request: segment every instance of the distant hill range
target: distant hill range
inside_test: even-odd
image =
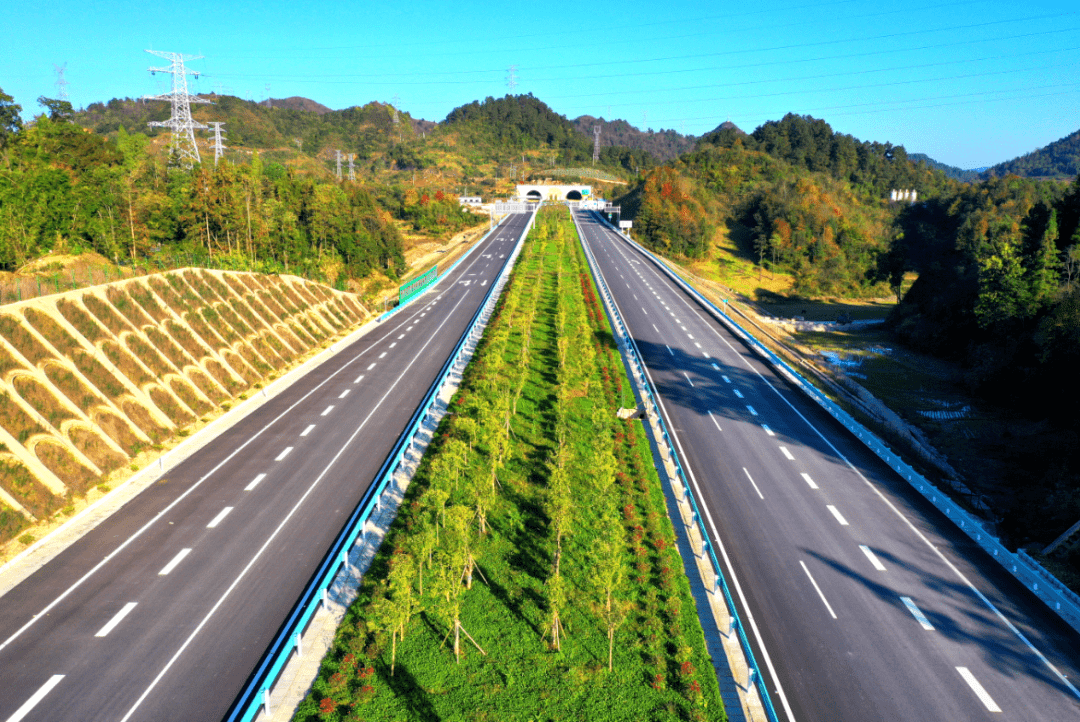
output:
[[[576,130],[592,139],[595,125],[601,126],[600,147],[618,146],[638,150],[643,150],[662,162],[673,160],[680,155],[693,149],[697,141],[696,137],[681,134],[673,130],[641,131],[624,120],[607,120],[588,115],[584,115],[570,121]]]
[[[1080,174],[1080,130],[1042,148],[1012,160],[992,166],[965,170],[938,162],[923,153],[913,153],[908,156],[913,162],[924,161],[928,166],[942,171],[950,177],[966,182],[976,182],[994,177],[1002,177],[1008,175],[1045,179],[1071,179]]]
[[[951,178],[965,182],[978,182],[981,178],[980,173],[987,168],[975,169],[963,169],[936,161],[927,155],[922,153],[912,153],[907,156],[913,162],[925,162],[927,166],[941,171]]]
[[[320,115],[331,112],[330,108],[310,99],[298,96],[293,96],[288,98],[270,99],[265,103],[271,107],[285,109],[315,112]]]

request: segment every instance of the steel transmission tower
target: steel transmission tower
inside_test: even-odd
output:
[[[395,95],[392,100],[393,114],[393,121],[394,125],[399,124],[399,110],[400,100],[398,95]]]
[[[215,168],[219,159],[223,156],[223,152],[226,148],[223,143],[223,134],[222,127],[225,122],[210,122],[208,125],[212,127],[214,135],[211,146],[215,154],[214,158]]]
[[[355,154],[348,154],[348,180],[352,181],[356,180],[355,168],[354,164]]]
[[[336,176],[339,181],[342,177],[342,154],[340,150],[335,150],[336,158]]]
[[[593,128],[594,133],[593,164],[595,165],[599,158],[600,136],[602,127],[599,125],[594,125]]]
[[[200,163],[201,160],[194,136],[194,129],[207,129],[206,125],[194,121],[191,115],[190,104],[195,103],[208,104],[212,102],[188,93],[187,74],[198,76],[199,72],[185,69],[184,63],[203,56],[188,56],[176,53],[149,50],[145,51],[170,61],[171,65],[165,68],[152,67],[148,69],[153,75],[157,72],[170,73],[173,78],[172,82],[173,88],[171,93],[154,96],[143,96],[143,100],[169,100],[173,111],[168,121],[152,121],[147,124],[152,127],[167,127],[173,132],[172,146],[179,164],[189,169],[193,163]]]
[[[53,65],[58,77],[56,83],[57,95],[57,99],[63,101],[69,101],[69,96],[67,90],[69,83],[65,78],[64,75],[66,68],[66,61],[62,65]]]
[[[509,67],[506,79],[507,85],[512,95],[518,83],[516,78],[517,68],[516,64]]]

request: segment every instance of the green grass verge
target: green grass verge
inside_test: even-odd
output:
[[[389,532],[339,630],[312,689],[297,711],[296,720],[562,720],[725,719],[721,697],[641,422],[619,421],[615,410],[634,401],[566,209],[558,208],[542,213],[460,389],[423,460]]]

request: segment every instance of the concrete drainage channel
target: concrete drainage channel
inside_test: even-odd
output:
[[[869,449],[902,477],[927,500],[954,522],[959,529],[994,558],[999,564],[1039,598],[1065,622],[1080,633],[1080,598],[1024,551],[1011,552],[996,538],[984,529],[980,522],[905,462],[874,434],[859,423],[846,412],[821,393],[774,353],[741,328],[737,323],[686,282],[663,261],[634,241],[626,240],[652,261],[683,289],[701,302],[715,317],[796,387],[844,426]],[[599,214],[598,219],[611,227]]]
[[[336,630],[347,608],[357,595],[360,579],[374,558],[426,448],[446,411],[480,339],[519,254],[522,242],[536,220],[534,211],[503,268],[441,372],[377,475],[375,482],[357,507],[342,533],[332,546],[294,610],[274,640],[226,719],[241,722],[290,719],[316,677],[323,657],[332,644]]]
[[[704,530],[702,517],[675,447],[665,425],[651,379],[633,339],[628,332],[596,262],[578,227],[578,235],[610,320],[617,344],[633,384],[635,394],[644,413],[645,427],[670,507],[673,502],[683,527],[675,524],[685,565],[688,560],[681,547],[685,543],[695,562],[698,579],[686,568],[693,588],[700,579],[700,589],[694,589],[710,654],[713,658],[727,715],[732,720],[767,720],[774,722],[778,719],[754,656],[719,562]],[[709,627],[700,608],[702,601],[709,607],[720,639],[710,639]]]

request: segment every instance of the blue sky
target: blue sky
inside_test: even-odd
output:
[[[189,64],[204,74],[192,86],[196,92],[221,91],[256,100],[301,95],[335,108],[399,98],[400,107],[415,116],[440,121],[455,106],[508,92],[508,68],[516,66],[516,93],[530,92],[570,119],[583,114],[626,119],[634,126],[701,134],[729,119],[747,131],[791,111],[826,119],[835,129],[865,140],[888,141],[964,168],[992,165],[1032,150],[1080,129],[1080,5],[1062,0],[1035,0],[1024,3],[950,0],[910,0],[890,3],[850,0],[725,3],[678,0],[664,3],[627,2],[601,7],[584,3],[380,3],[212,2],[166,3],[53,0],[46,3],[4,3],[5,46],[0,52],[0,86],[30,113],[38,113],[37,96],[56,96],[54,65],[65,63],[70,98],[76,107],[111,98],[162,92],[164,76],[151,77],[146,68],[164,63],[142,51],[149,48],[206,56]]]

